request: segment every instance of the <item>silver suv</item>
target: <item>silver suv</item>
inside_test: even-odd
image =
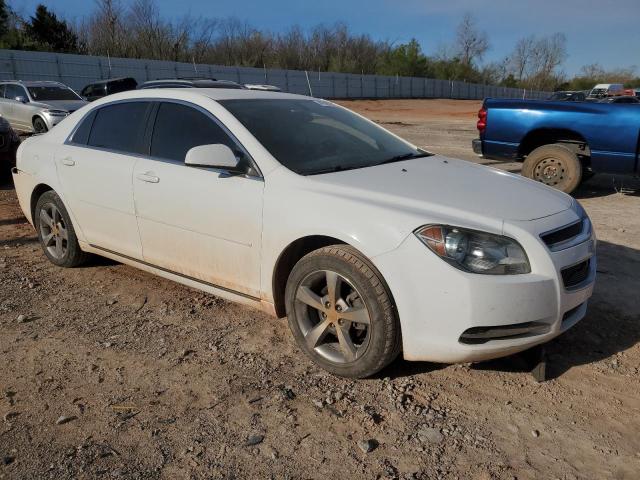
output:
[[[49,130],[67,116],[87,103],[85,100],[64,84],[52,81],[1,81],[0,86],[0,115],[8,121],[14,129],[28,132],[43,133]]]

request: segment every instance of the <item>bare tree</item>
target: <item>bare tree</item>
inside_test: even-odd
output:
[[[467,66],[471,66],[475,60],[481,60],[489,48],[489,43],[487,34],[477,28],[476,22],[472,14],[466,13],[463,18],[457,29],[456,36],[456,49],[462,63]]]
[[[518,81],[522,81],[528,73],[528,70],[531,66],[531,61],[536,45],[536,37],[532,35],[522,38],[517,42],[513,52],[509,58],[515,77]]]

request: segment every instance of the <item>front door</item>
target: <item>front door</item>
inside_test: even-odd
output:
[[[56,153],[56,168],[65,193],[65,199],[88,243],[96,247],[141,260],[142,252],[135,213],[132,180],[134,166],[140,152],[145,124],[152,102],[132,101],[115,103],[101,107],[87,116],[72,136]]]
[[[264,181],[257,176],[235,175],[216,169],[187,166],[184,162],[187,151],[194,146],[209,144],[226,144],[249,163],[249,157],[211,115],[197,107],[181,103],[165,102],[159,104],[150,140],[150,158],[140,158],[134,168],[134,195],[144,259],[148,263],[215,286],[252,297],[260,297],[260,254],[263,192]]]

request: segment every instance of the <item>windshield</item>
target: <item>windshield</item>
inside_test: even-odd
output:
[[[218,101],[243,124],[282,165],[299,174],[308,175],[366,167],[395,161],[431,155],[420,150],[413,148],[383,129],[349,111],[324,100],[254,99],[235,99]]]
[[[33,87],[28,87],[29,93],[34,101],[70,100],[81,100],[81,98],[72,90],[67,87],[57,86],[31,86]]]

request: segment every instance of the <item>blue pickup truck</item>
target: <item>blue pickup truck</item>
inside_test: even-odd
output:
[[[490,159],[523,161],[522,174],[528,177],[568,193],[574,191],[581,181],[594,173],[639,174],[640,146],[640,104],[612,104],[593,102],[565,102],[522,100],[486,99],[478,114],[477,127],[481,137],[473,141],[473,152]]]

